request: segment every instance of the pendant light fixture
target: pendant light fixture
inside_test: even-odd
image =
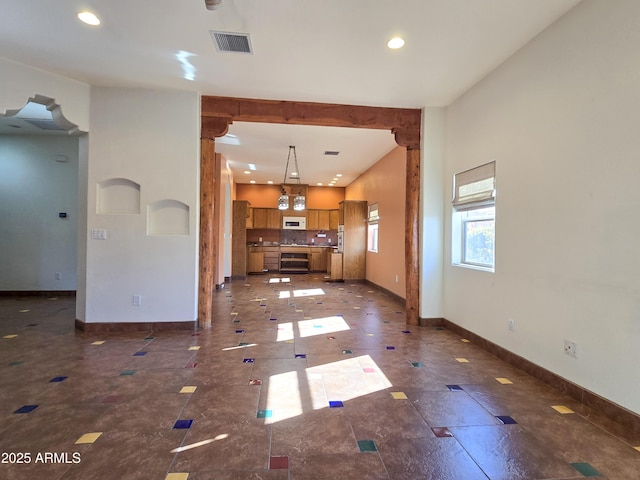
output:
[[[293,178],[294,176],[298,185],[301,185],[300,179],[300,175],[295,146],[289,146],[289,150],[285,170],[283,181],[281,188],[281,195],[278,201],[278,209],[283,210],[289,209],[289,195],[286,190],[285,187],[287,181],[287,177],[292,151],[295,167],[295,171],[290,172]],[[306,207],[306,200],[304,195],[302,195],[302,190],[301,188],[295,196],[293,202],[293,209],[297,211],[304,210]]]

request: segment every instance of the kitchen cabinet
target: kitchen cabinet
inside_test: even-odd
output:
[[[333,230],[337,230],[337,220],[338,210],[335,210],[335,227],[331,229],[331,210],[312,209],[308,209],[306,212],[307,219],[306,228],[308,230],[319,230],[325,231],[333,229]]]
[[[318,210],[318,230],[323,230],[325,231],[330,229],[330,217],[329,210]]]
[[[309,262],[309,272],[322,272],[326,271],[327,265],[327,248],[321,247],[312,247],[308,250],[310,251]]]
[[[281,215],[279,209],[261,208],[252,208],[251,211],[252,220],[251,224],[253,229],[282,229],[281,220]]]
[[[247,265],[246,226],[249,209],[249,202],[244,200],[235,200],[233,203],[232,228],[232,254],[231,271],[232,277],[246,277]]]
[[[253,208],[253,229],[267,229],[267,221],[268,217],[267,213],[267,209],[263,208]]]
[[[341,215],[343,219],[344,230],[343,241],[343,279],[349,280],[366,279],[366,274],[367,223],[368,205],[366,201],[345,201],[341,202]]]
[[[282,222],[281,213],[279,209],[269,208],[271,209],[267,209],[267,229],[282,229]]]
[[[279,271],[279,260],[280,250],[278,246],[274,247],[261,247],[264,255],[264,269],[273,272]]]
[[[319,226],[319,210],[309,209],[307,211],[306,229],[309,230],[320,230]]]
[[[340,216],[340,211],[337,209],[333,210],[329,210],[329,230],[337,230],[338,228]]]
[[[331,251],[327,256],[327,272],[330,276],[330,280],[342,280],[343,264],[343,258],[342,254]]]
[[[248,209],[246,221],[246,229],[252,229],[253,227],[253,208],[249,207]]]
[[[248,255],[248,273],[262,273],[264,269],[264,252],[255,252],[251,251]]]

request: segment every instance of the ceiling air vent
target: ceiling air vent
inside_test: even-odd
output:
[[[328,150],[324,152],[324,155],[331,156],[335,156],[339,155],[339,151],[330,151]]]
[[[223,52],[244,53],[253,54],[249,34],[224,32],[210,31],[211,36],[218,51]]]

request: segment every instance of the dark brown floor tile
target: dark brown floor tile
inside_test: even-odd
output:
[[[242,423],[230,423],[224,426],[190,430],[184,441],[183,446],[203,444],[202,445],[176,454],[175,462],[172,466],[172,471],[181,472],[204,472],[212,470],[258,470],[267,468],[269,459],[270,427],[247,421]]]
[[[290,458],[290,480],[325,480],[329,479],[344,480],[360,479],[375,480],[389,480],[387,472],[378,454],[374,453],[357,453],[347,454],[309,455],[299,459]]]
[[[395,480],[405,480],[424,479],[434,480],[453,479],[476,480],[487,480],[487,477],[454,438],[426,438],[412,439],[392,438],[382,442],[379,446],[380,453],[390,477]]]
[[[518,425],[502,425],[498,426],[483,426],[455,427],[449,428],[455,438],[476,463],[491,480],[558,479],[579,477],[574,469],[555,452]]]
[[[498,420],[467,394],[463,391],[432,391],[428,392],[413,392],[410,400],[417,410],[431,427],[446,427],[480,425],[496,425],[500,423]]]
[[[302,457],[309,455],[344,453],[352,453],[357,451],[356,442],[349,420],[342,409],[326,409],[308,411],[298,416],[272,424],[272,435],[271,450],[273,454],[288,455],[295,457]]]
[[[106,432],[101,436],[86,450],[82,454],[80,463],[73,465],[64,475],[61,480],[116,480],[129,479],[133,480],[164,479],[174,454],[170,452],[179,446],[184,436],[184,432],[170,431],[166,432],[150,432],[145,434],[126,432]]]

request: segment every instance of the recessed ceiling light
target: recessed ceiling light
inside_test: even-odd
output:
[[[249,163],[251,164],[248,164],[250,170],[255,171],[256,169],[256,168],[255,164]]]
[[[318,184],[317,182],[317,186],[323,186],[323,183],[319,182]]]
[[[251,180],[250,182],[251,184],[255,184],[257,182],[255,180]]]
[[[247,170],[246,170],[242,173],[246,174],[250,174],[251,172]]]
[[[77,14],[78,19],[79,19],[83,22],[89,25],[95,26],[100,25],[101,21],[100,20],[94,13],[87,11],[82,11]]]
[[[393,49],[397,49],[402,48],[405,44],[405,42],[403,38],[399,37],[394,37],[389,40],[387,44],[388,48]]]
[[[296,176],[299,174],[296,172],[291,172],[291,176]]]
[[[273,184],[273,181],[269,180],[268,182],[267,180],[267,184]]]
[[[335,175],[337,176],[335,177],[342,177],[343,175],[339,173]]]

